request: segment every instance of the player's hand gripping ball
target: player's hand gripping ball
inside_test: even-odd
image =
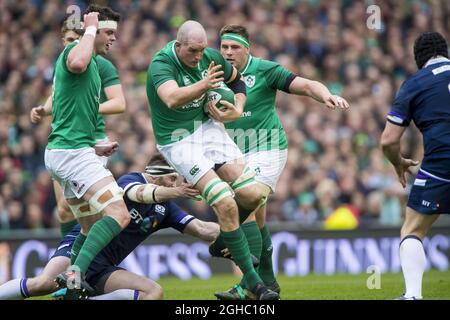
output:
[[[208,90],[206,94],[206,98],[204,106],[204,110],[208,115],[208,105],[211,101],[219,110],[224,111],[226,110],[226,107],[219,102],[222,100],[229,102],[234,105],[235,105],[235,97],[234,92],[230,89],[224,84],[223,84],[218,88]]]

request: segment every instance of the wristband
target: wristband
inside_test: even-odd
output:
[[[94,26],[90,26],[86,28],[84,35],[91,35],[95,38],[97,32],[97,28]]]

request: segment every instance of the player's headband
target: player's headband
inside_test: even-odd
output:
[[[117,21],[111,20],[102,20],[98,22],[98,29],[112,29],[117,30],[118,25]]]
[[[152,166],[146,166],[145,171],[145,173],[155,177],[159,177],[171,175],[177,175],[177,173],[174,168],[173,168],[169,166],[154,165]]]
[[[98,23],[98,28],[96,29],[112,29],[117,30],[118,25],[117,21],[111,20],[100,20]],[[79,22],[81,23],[81,27],[84,28],[84,22]]]
[[[235,33],[226,33],[221,36],[221,40],[233,40],[238,42],[241,43],[244,47],[249,48],[249,42],[247,39],[240,35]]]

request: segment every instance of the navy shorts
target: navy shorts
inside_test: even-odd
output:
[[[439,180],[423,173],[420,170],[417,175],[410,193],[407,205],[409,207],[420,213],[429,215],[434,214],[446,214],[450,213],[450,182]]]
[[[74,228],[74,229],[65,236],[59,244],[57,248],[54,253],[50,259],[54,258],[55,257],[61,256],[69,258],[71,257],[71,250],[74,242],[78,235],[80,231],[80,229],[78,225]]]
[[[118,270],[124,270],[123,268],[116,266],[110,262],[109,262],[107,258],[100,253],[95,258],[89,266],[88,270],[86,273],[86,280],[95,290],[97,295],[104,294],[104,287],[107,280],[112,273]]]

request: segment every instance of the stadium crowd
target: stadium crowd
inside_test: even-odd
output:
[[[218,48],[218,32],[223,25],[233,23],[246,25],[250,33],[252,55],[276,61],[299,75],[325,83],[333,93],[343,95],[352,107],[346,112],[333,112],[311,99],[278,93],[278,111],[289,139],[289,155],[288,162],[278,184],[277,191],[268,204],[268,221],[292,221],[306,227],[321,227],[340,207],[358,218],[359,227],[386,225],[400,226],[407,193],[398,182],[392,168],[383,157],[378,143],[392,99],[404,79],[417,70],[410,48],[420,32],[436,30],[450,40],[450,2],[445,0],[358,1],[282,0],[277,1],[219,0],[176,1],[172,0],[136,1],[132,0],[102,1],[98,4],[107,4],[122,14],[117,40],[108,56],[118,68],[127,101],[127,109],[124,114],[105,117],[108,137],[120,143],[119,151],[111,158],[110,169],[116,177],[130,171],[141,171],[156,150],[145,89],[147,67],[153,55],[175,36],[177,27],[187,19],[199,20],[207,30],[210,46]],[[43,103],[50,94],[54,62],[62,49],[60,30],[68,6],[74,4],[84,9],[86,5],[83,1],[3,0],[0,4],[0,230],[25,228],[42,230],[56,226],[55,214],[56,206],[51,179],[44,166],[44,152],[50,127],[51,118],[37,125],[31,124],[29,115],[31,108]],[[404,154],[415,159],[421,159],[421,142],[415,129],[407,129],[408,149],[403,150]],[[214,220],[215,216],[204,202],[187,201],[181,204],[201,219]],[[367,8],[373,1],[380,7],[381,20],[375,29],[369,29]]]

